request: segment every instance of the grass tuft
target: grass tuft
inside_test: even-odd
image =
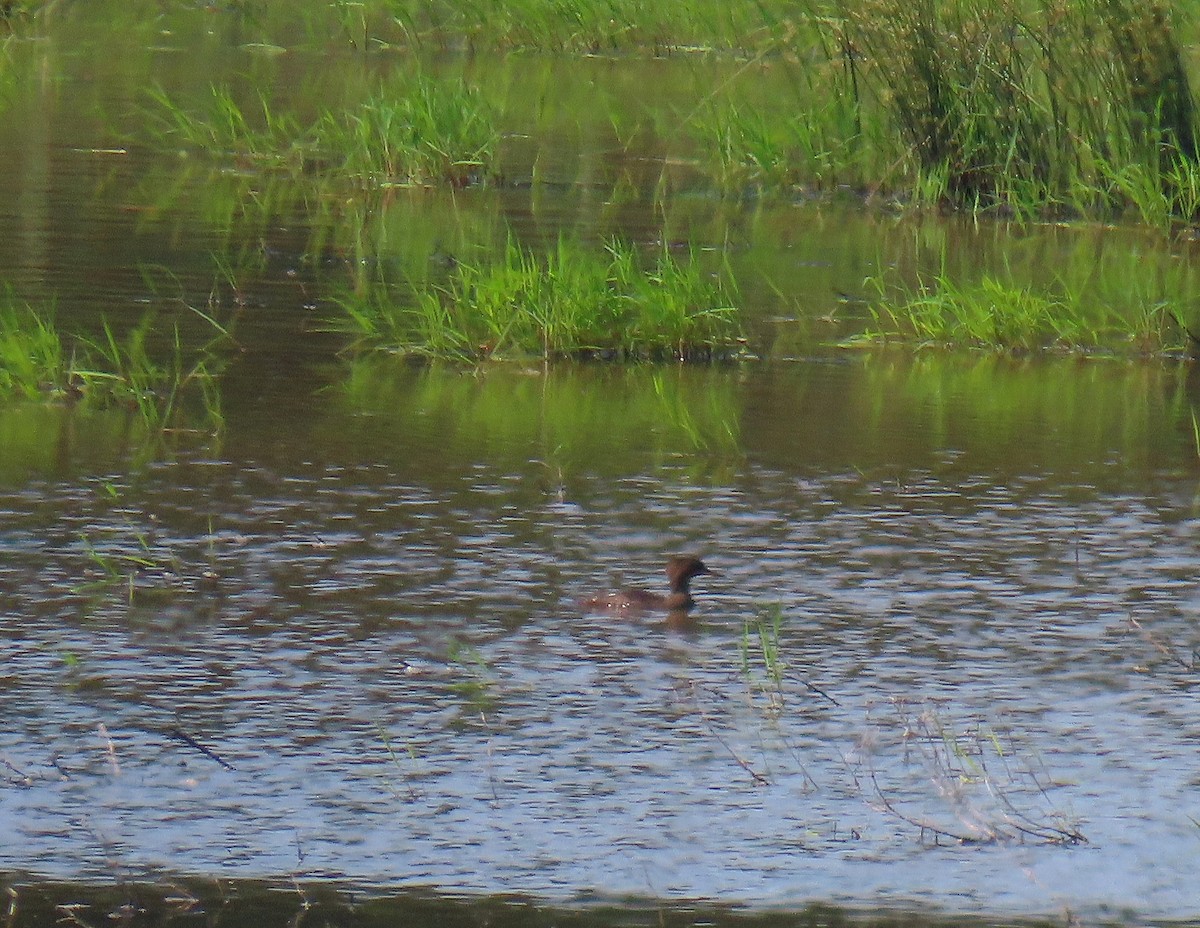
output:
[[[612,240],[601,253],[564,239],[543,256],[510,242],[496,261],[476,264],[457,263],[443,284],[422,286],[405,295],[384,284],[375,284],[363,295],[345,299],[338,328],[353,336],[356,346],[462,360],[509,357],[709,360],[740,355],[743,341],[728,274],[708,275],[694,256],[680,262],[665,250],[647,260],[630,244]]]
[[[185,405],[198,406],[205,430],[219,429],[222,423],[217,374],[223,363],[218,349],[231,340],[230,334],[209,317],[199,314],[218,332],[211,341],[196,351],[184,345],[177,325],[173,328],[164,347],[153,315],[146,316],[121,339],[106,320],[103,324],[103,338],[63,337],[53,323],[52,314],[10,302],[0,308],[0,394],[26,399],[47,398],[105,406],[121,406],[135,411],[148,429],[159,432],[181,424]]]
[[[54,328],[51,313],[39,313],[29,306],[19,306],[10,299],[6,305],[0,306],[0,393],[34,399],[41,396],[66,395],[74,388],[71,366],[58,333]]]
[[[252,109],[240,105],[229,88],[214,87],[207,105],[199,114],[186,110],[162,90],[151,91],[150,131],[160,145],[175,144],[221,156],[232,157],[245,164],[291,172],[316,171],[333,179],[346,179],[365,186],[450,183],[459,186],[488,179],[499,138],[494,111],[478,90],[463,82],[406,75],[388,82],[356,106],[323,109],[309,125],[278,109],[261,93]]]

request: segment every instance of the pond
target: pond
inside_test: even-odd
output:
[[[7,50],[18,75],[2,126],[0,278],[24,301],[53,301],[57,318],[92,333],[158,313],[193,343],[208,337],[195,308],[231,327],[236,347],[220,377],[220,422],[150,434],[129,410],[37,401],[0,405],[0,824],[0,870],[23,924],[50,924],[53,906],[109,887],[240,884],[251,921],[263,885],[292,896],[411,894],[401,911],[463,921],[529,921],[487,898],[529,900],[570,922],[577,906],[606,906],[596,921],[658,923],[661,905],[711,923],[738,911],[806,920],[940,913],[981,918],[1193,923],[1200,915],[1197,883],[1200,599],[1194,564],[1200,487],[1195,371],[1188,361],[845,349],[842,342],[869,321],[863,278],[922,261],[1025,263],[1032,274],[1141,256],[1189,268],[1188,258],[1129,229],[1011,227],[873,212],[841,203],[730,201],[705,193],[646,117],[685,97],[697,62],[510,57],[471,66],[506,81],[520,68],[569,120],[534,141],[513,133],[507,183],[463,189],[395,189],[367,205],[322,201],[287,178],[202,164],[132,137],[151,81],[181,92],[224,76],[279,87],[382,64],[308,45],[269,55],[225,13],[177,9],[152,32],[68,6],[47,38],[25,38]],[[564,233],[686,243],[731,261],[758,359],[714,365],[509,362],[472,367],[349,354],[328,322],[364,261],[435,276],[440,255],[494,247],[510,234],[542,244]],[[672,553],[696,553],[707,563],[688,622],[584,613],[579,598],[630,584],[665,590],[663,564]],[[621,148],[587,116],[587,91],[622,100],[634,85],[650,94],[626,115],[646,124]],[[469,916],[448,914],[428,899],[473,900]]]

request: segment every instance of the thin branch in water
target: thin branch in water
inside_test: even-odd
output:
[[[212,760],[227,770],[235,770],[234,766],[225,760],[210,749],[200,743],[177,727],[170,727],[166,733],[177,740],[190,747]]]

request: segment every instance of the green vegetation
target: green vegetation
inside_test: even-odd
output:
[[[442,0],[378,0],[374,3],[336,3],[343,14],[344,30],[354,44],[364,46],[373,38],[375,42],[402,41],[414,46],[457,47],[466,42],[473,50],[484,46],[592,54],[644,52],[655,54],[724,51],[751,51],[777,42],[791,25],[777,3],[729,3],[724,0],[531,0],[509,0],[501,5]]]
[[[766,711],[778,714],[783,708],[783,686],[785,665],[781,656],[780,635],[783,619],[782,605],[774,604],[769,607],[760,609],[753,619],[745,620],[740,644],[741,670],[751,694],[757,688],[766,700]]]
[[[360,104],[322,110],[310,125],[275,107],[260,93],[253,107],[243,107],[228,88],[213,86],[206,110],[198,114],[185,109],[161,89],[153,91],[152,132],[160,145],[174,144],[233,157],[258,167],[315,172],[335,180],[350,180],[363,185],[452,183],[458,186],[488,178],[498,139],[494,113],[477,90],[461,81],[437,80],[421,75],[401,75],[388,81]]]
[[[158,339],[154,315],[147,315],[121,339],[106,320],[102,340],[80,336],[64,337],[55,327],[52,314],[16,304],[11,298],[0,309],[0,394],[29,400],[41,398],[125,408],[135,412],[146,427],[155,432],[177,427],[185,420],[182,413],[185,400],[198,400],[200,411],[199,421],[205,430],[216,430],[221,424],[220,401],[215,376],[222,363],[217,349],[230,341],[230,333],[210,317],[196,311],[218,334],[198,350],[185,349],[177,326],[173,327],[167,349],[151,351],[151,344]],[[185,421],[198,421],[194,415]]]
[[[1051,280],[1038,283],[1019,279],[1012,273],[990,274],[964,281],[961,274],[918,275],[913,285],[898,280],[894,274],[867,281],[875,297],[867,303],[874,323],[846,343],[851,345],[896,342],[926,346],[963,347],[1005,351],[1053,350],[1145,354],[1181,353],[1189,337],[1172,308],[1188,295],[1188,274],[1167,275],[1133,254],[1095,278],[1087,268],[1066,267]]]
[[[78,385],[60,338],[53,325],[51,312],[40,314],[28,306],[18,306],[10,297],[5,305],[0,306],[0,394],[16,395],[29,399],[35,399],[45,394],[65,395],[76,391]]]
[[[359,347],[466,360],[515,357],[708,360],[739,355],[743,341],[728,275],[709,276],[694,257],[681,262],[664,249],[654,258],[646,261],[631,244],[611,241],[602,253],[565,240],[543,257],[510,240],[499,259],[486,264],[457,263],[444,284],[423,286],[406,295],[383,282],[341,302],[346,316],[337,324]]]
[[[307,132],[293,116],[276,112],[266,97],[260,94],[253,111],[243,107],[228,88],[213,86],[204,113],[195,115],[182,108],[161,88],[150,90],[150,97],[156,106],[150,113],[149,125],[156,140],[188,148],[224,154],[251,161],[267,167],[289,167],[302,168],[314,145]]]
[[[810,67],[795,69],[795,100],[755,101],[751,95],[701,108],[694,119],[695,135],[708,155],[709,172],[725,186],[802,186],[825,190],[848,184],[867,193],[1028,216],[1039,212],[1110,213],[1131,209],[1156,226],[1194,219],[1200,206],[1197,118],[1176,18],[1168,3],[1127,0],[1061,0],[1036,6],[1023,0],[873,0],[852,4],[831,2],[809,22],[817,26],[820,52]]]

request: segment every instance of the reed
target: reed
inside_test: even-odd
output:
[[[601,253],[564,239],[546,254],[538,254],[510,240],[499,257],[490,262],[456,264],[444,283],[420,286],[407,295],[380,281],[363,294],[342,300],[343,316],[336,326],[353,337],[355,346],[462,360],[509,357],[706,360],[740,355],[744,344],[728,271],[710,276],[693,256],[681,262],[664,249],[648,259],[627,243],[612,240]]]
[[[1037,6],[1024,0],[875,0],[857,3],[829,0],[811,17],[820,34],[816,61],[797,71],[795,100],[756,101],[751,92],[725,101],[723,114],[693,120],[693,129],[713,176],[725,182],[732,174],[746,186],[805,186],[828,190],[848,185],[869,193],[884,192],[911,201],[1026,216],[1042,213],[1114,214],[1129,210],[1160,228],[1198,216],[1198,124],[1177,16],[1165,0],[1058,0]]]

